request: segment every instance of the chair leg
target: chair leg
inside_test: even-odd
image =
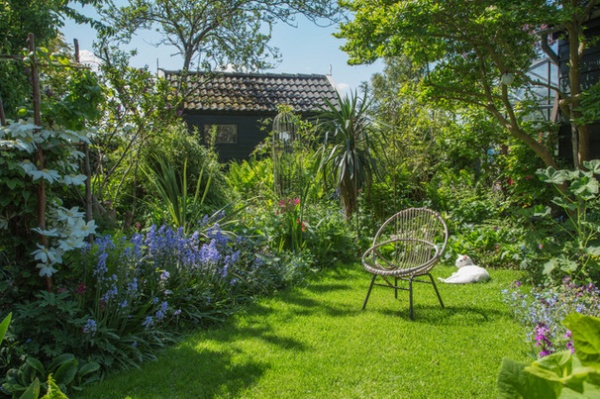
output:
[[[433,277],[430,273],[427,273],[432,283],[433,287],[435,291],[439,301],[442,308],[444,308],[444,306],[443,302],[436,285],[435,281]]]
[[[369,288],[365,299],[361,310],[364,310],[366,307],[370,294],[375,282],[377,275],[374,275],[371,281],[370,287]]]
[[[413,282],[414,276],[411,276],[409,280],[409,315],[411,320],[414,320],[413,303]]]

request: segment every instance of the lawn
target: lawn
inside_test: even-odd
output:
[[[475,285],[438,285],[446,308],[440,307],[432,288],[426,285],[417,285],[415,289],[415,322],[408,319],[408,293],[400,292],[397,302],[391,290],[375,287],[366,311],[359,311],[371,277],[357,263],[324,272],[314,281],[304,287],[280,293],[274,297],[257,301],[220,327],[189,335],[177,345],[162,352],[157,362],[146,363],[139,369],[119,373],[96,385],[88,387],[78,398],[144,399],[163,398],[489,398],[497,398],[496,379],[503,356],[525,361],[532,349],[525,341],[525,330],[512,319],[500,292],[519,276],[517,272],[508,270],[491,270],[491,282]],[[437,266],[433,275],[448,277],[455,269],[449,266]]]

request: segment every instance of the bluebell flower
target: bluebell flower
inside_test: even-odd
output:
[[[108,257],[108,253],[103,252],[99,254],[97,263],[95,269],[94,267],[93,276],[99,278],[103,277],[108,270],[106,263]]]
[[[200,252],[200,262],[205,265],[212,264],[216,264],[220,260],[221,256],[216,246],[216,242],[213,238],[209,244],[205,244],[201,247]]]
[[[169,279],[170,275],[171,274],[167,271],[163,271],[160,276],[160,281],[163,282],[167,281]]]
[[[215,223],[212,227],[207,230],[207,235],[209,239],[216,241],[216,243],[219,247],[223,248],[227,245],[228,241],[228,237],[222,233],[222,231],[220,228],[219,224]]]
[[[101,297],[101,300],[105,302],[109,302],[112,298],[116,297],[118,293],[118,289],[116,285],[112,284],[114,285]]]
[[[88,319],[86,323],[83,328],[83,332],[86,334],[90,334],[93,336],[97,330],[97,325],[96,321],[92,319]]]
[[[165,316],[164,312],[162,310],[158,310],[155,314],[156,319],[158,320],[162,320]]]
[[[158,297],[154,297],[152,300],[152,304],[156,304],[160,301]]]
[[[128,294],[132,294],[137,292],[138,288],[137,278],[134,277],[130,283],[129,282],[127,290]]]
[[[152,326],[154,325],[154,318],[151,316],[147,316],[144,321],[143,323],[142,321],[142,326],[146,328],[147,329]]]

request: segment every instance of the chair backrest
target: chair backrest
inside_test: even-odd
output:
[[[387,269],[418,270],[424,273],[428,272],[439,259],[446,248],[448,237],[448,230],[446,224],[439,214],[427,208],[410,208],[397,213],[385,221],[376,234],[373,241],[373,246],[378,248],[372,252],[374,257],[376,251],[379,257],[376,266]]]

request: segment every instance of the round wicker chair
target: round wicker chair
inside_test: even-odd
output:
[[[387,219],[377,232],[374,238],[372,246],[365,252],[362,258],[362,262],[364,269],[373,275],[362,309],[365,309],[372,289],[374,285],[395,289],[395,299],[399,290],[409,291],[409,303],[410,319],[414,321],[413,304],[413,282],[432,284],[442,308],[444,306],[433,277],[429,272],[440,259],[446,247],[448,239],[448,230],[444,221],[438,213],[426,208],[411,208],[402,211]],[[408,282],[408,288],[397,286],[400,279]],[[375,283],[379,276],[386,284]],[[428,276],[429,279],[419,279],[420,276]]]

